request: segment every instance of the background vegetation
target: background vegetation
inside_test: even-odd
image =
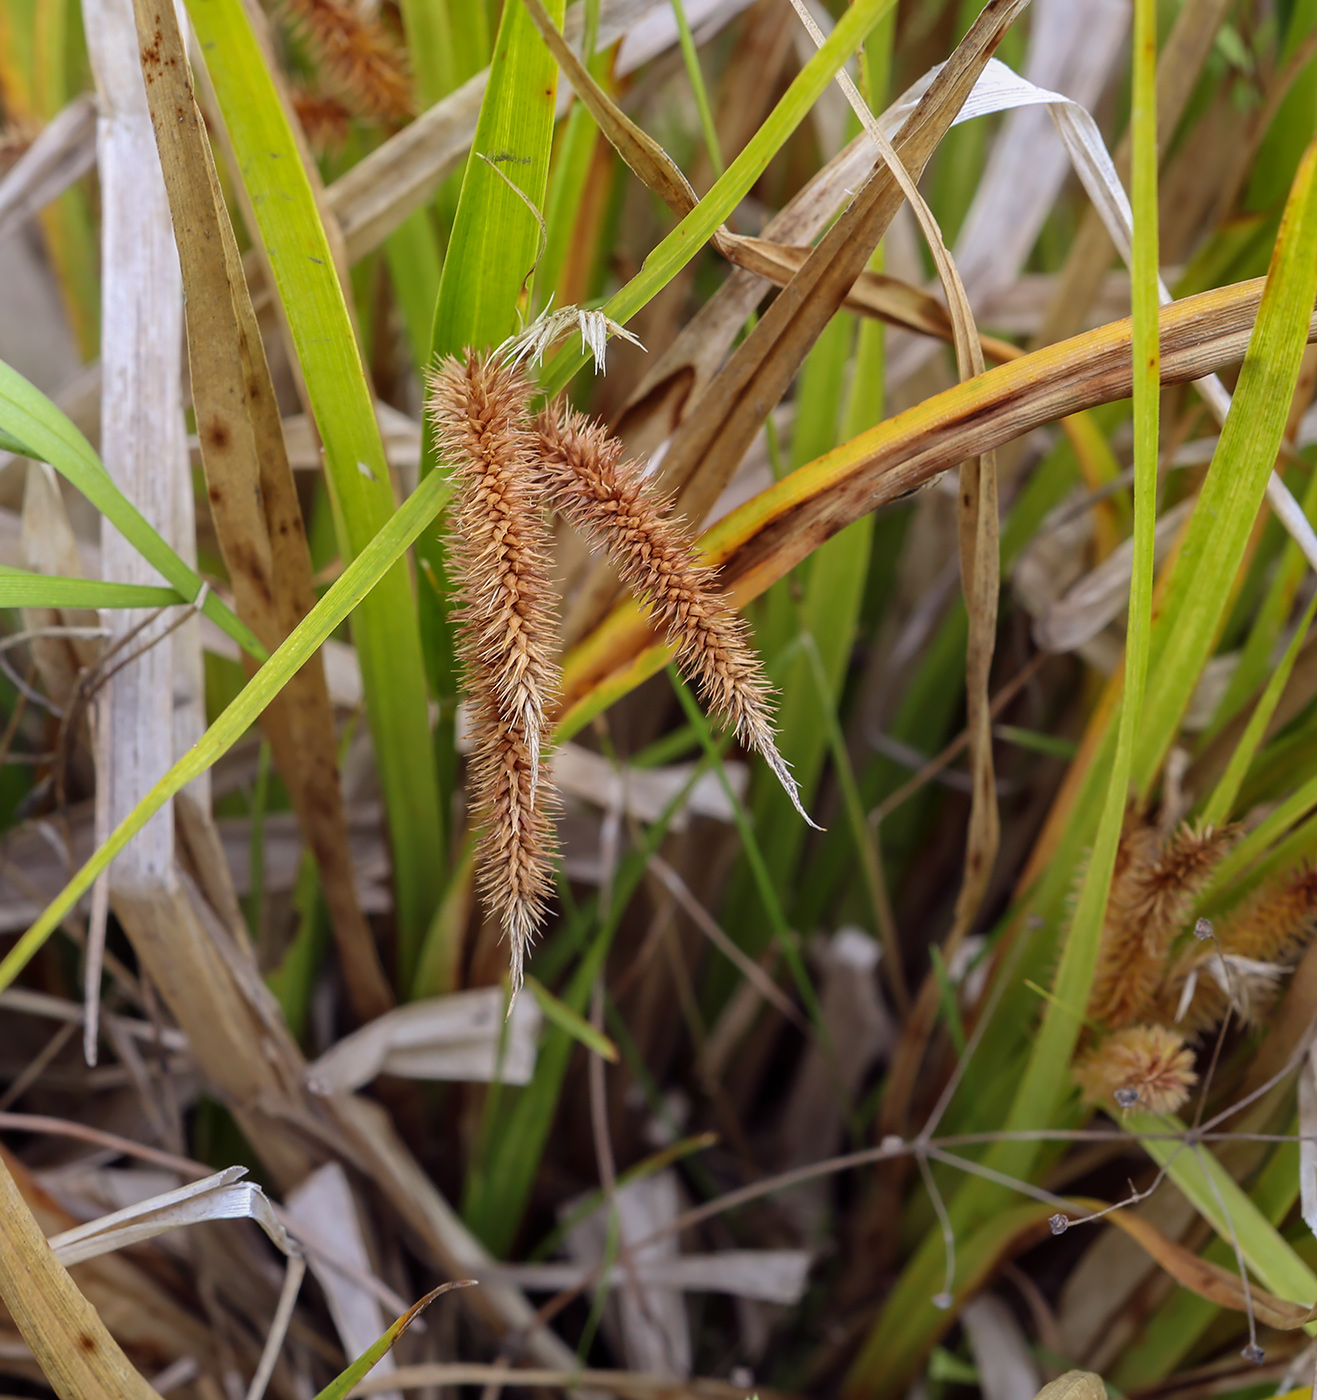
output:
[[[9,1394],[304,1397],[357,1385],[388,1322],[442,1281],[477,1279],[414,1325],[361,1385],[370,1393],[515,1386],[619,1394],[1019,1397],[1072,1367],[1100,1373],[1111,1395],[1266,1395],[1312,1383],[1317,1292],[1317,951],[1317,651],[1314,302],[1317,286],[1317,3],[1287,0],[413,0],[0,0],[0,1025],[0,1371]],[[599,307],[641,342],[612,341],[604,375],[572,332],[531,369],[537,386],[606,422],[700,536],[775,685],[778,741],[820,832],[806,826],[767,767],[709,724],[642,610],[568,528],[553,535],[563,671],[553,768],[562,799],[556,903],[507,1018],[507,941],[477,897],[445,516],[451,482],[423,408],[427,365],[501,343],[553,307]]]

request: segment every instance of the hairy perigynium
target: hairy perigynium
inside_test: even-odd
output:
[[[454,489],[449,516],[449,544],[460,601],[456,616],[463,681],[468,694],[473,746],[469,758],[468,798],[481,831],[478,865],[483,897],[502,920],[510,941],[512,988],[519,988],[526,948],[541,923],[552,887],[553,825],[548,809],[552,799],[543,757],[549,715],[557,692],[554,595],[548,576],[549,537],[539,492],[535,440],[528,423],[529,386],[520,372],[473,353],[465,362],[446,358],[430,377],[430,408],[442,458],[449,468]]]
[[[1279,981],[1317,928],[1317,869],[1305,864],[1278,875],[1212,926],[1189,928],[1194,906],[1235,837],[1234,828],[1196,829],[1185,826],[1168,836],[1133,816],[1122,833],[1087,1013],[1099,1029],[1075,1064],[1075,1079],[1087,1099],[1168,1114],[1183,1105],[1194,1083],[1192,1038],[1219,1025],[1230,1010],[1243,1021],[1256,1023],[1273,1003]]]
[[[377,19],[362,11],[352,0],[283,0],[282,8],[292,27],[303,37],[322,68],[356,113],[385,120],[400,121],[412,115],[411,85],[404,52],[389,36]]]
[[[469,694],[473,743],[468,794],[482,834],[479,856],[482,890],[510,936],[512,987],[519,988],[527,945],[543,920],[552,881],[552,788],[541,755],[556,689],[554,601],[547,570],[549,541],[544,513],[552,509],[608,554],[626,585],[648,606],[674,646],[681,672],[697,685],[714,714],[766,760],[803,816],[795,783],[773,740],[769,686],[742,619],[716,587],[714,570],[702,560],[692,536],[646,482],[640,466],[623,462],[623,447],[607,430],[577,413],[548,410],[529,422],[530,385],[515,367],[469,352],[464,362],[450,356],[430,376],[430,411],[454,487],[449,537],[461,601],[457,621],[464,684]]]

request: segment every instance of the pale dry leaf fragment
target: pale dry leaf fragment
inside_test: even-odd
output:
[[[484,987],[413,1003],[393,1010],[337,1042],[306,1070],[306,1082],[315,1094],[347,1094],[382,1074],[414,1079],[528,1084],[534,1071],[542,1014],[535,998],[518,998],[505,1023],[503,990],[498,987]]]
[[[353,1147],[364,1152],[373,1179],[386,1184],[390,1199],[402,1206],[401,1213],[425,1245],[430,1255],[453,1276],[470,1276],[495,1263],[483,1244],[471,1233],[403,1143],[390,1116],[377,1102],[355,1095],[334,1100],[334,1115],[349,1128]],[[480,1289],[472,1305],[500,1328],[524,1339],[525,1352],[544,1366],[571,1369],[576,1363],[575,1354],[557,1334],[540,1319],[523,1294],[512,1287],[496,1285]]]
[[[1300,1202],[1302,1218],[1312,1233],[1317,1237],[1317,1041],[1309,1049],[1300,1071],[1298,1085]]]
[[[960,1318],[972,1354],[977,1365],[983,1400],[1032,1400],[1039,1389],[1041,1377],[1028,1340],[1018,1320],[1002,1299],[992,1294],[984,1293],[970,1300],[961,1311]]]
[[[82,93],[43,127],[31,144],[0,180],[0,240],[56,198],[94,165],[96,157],[96,103],[91,93]]]
[[[625,1253],[621,1284],[605,1313],[604,1325],[631,1369],[675,1376],[689,1376],[692,1365],[692,1342],[684,1300],[677,1288],[652,1286],[644,1279],[644,1271],[671,1265],[679,1256],[678,1237],[668,1228],[680,1212],[680,1187],[676,1173],[670,1168],[651,1177],[637,1179],[614,1193],[612,1204],[616,1212],[616,1247]],[[578,1263],[593,1266],[604,1261],[610,1233],[610,1210],[601,1207],[568,1231],[567,1248]]]
[[[706,1254],[675,1255],[669,1258],[613,1265],[604,1277],[612,1288],[622,1287],[629,1277],[646,1289],[699,1293],[722,1293],[751,1300],[789,1306],[798,1302],[804,1290],[812,1260],[811,1252],[801,1249],[729,1250]],[[556,1291],[595,1285],[597,1270],[584,1264],[563,1263],[498,1265],[479,1271],[482,1281],[511,1283],[530,1291]]]
[[[697,685],[710,710],[769,765],[804,821],[815,826],[801,804],[795,779],[777,749],[772,727],[769,688],[761,663],[750,642],[746,623],[717,589],[715,571],[703,561],[688,530],[669,515],[638,464],[622,462],[624,446],[601,425],[574,411],[546,411],[537,418],[539,476],[552,507],[592,542],[606,550],[625,584],[646,604],[675,647],[678,669]]]
[[[213,1175],[127,1207],[51,1237],[49,1244],[63,1264],[69,1265],[138,1243],[179,1227],[207,1221],[248,1218],[256,1222],[283,1253],[292,1254],[299,1251],[275,1215],[272,1206],[258,1184],[240,1179],[248,1172],[245,1166],[233,1166]]]
[[[1127,606],[1133,556],[1133,541],[1131,536],[1117,546],[1106,558],[1036,616],[1033,629],[1034,642],[1045,651],[1055,652],[1075,651],[1122,613]],[[1193,508],[1196,500],[1189,499],[1175,505],[1156,520],[1155,561],[1163,562]]]
[[[684,830],[692,814],[730,824],[735,821],[735,808],[717,773],[699,772],[695,763],[677,763],[655,768],[644,768],[610,762],[606,757],[569,742],[557,746],[550,761],[555,782],[564,795],[574,796],[597,807],[621,812],[647,824],[658,820],[684,791],[686,800],[671,818],[670,830]],[[749,774],[746,765],[734,760],[725,760],[722,774],[735,797],[743,800],[748,792]]]
[[[1037,1393],[1033,1400],[1107,1400],[1106,1387],[1100,1376],[1092,1372],[1076,1370],[1071,1370],[1045,1385]]]
[[[372,1268],[356,1204],[345,1171],[338,1162],[329,1162],[312,1173],[287,1195],[285,1208],[295,1230],[301,1224],[359,1275],[371,1275]],[[354,1361],[384,1332],[387,1322],[375,1293],[341,1270],[331,1266],[317,1253],[309,1254],[309,1265],[322,1289],[346,1356]],[[376,1374],[388,1374],[397,1367],[392,1351],[384,1353],[374,1368]],[[386,1391],[387,1400],[402,1400],[400,1391]]]
[[[566,305],[556,310],[547,309],[526,328],[503,343],[495,353],[495,357],[514,368],[526,362],[536,366],[541,363],[545,354],[559,342],[575,331],[579,331],[583,350],[591,353],[597,373],[606,373],[605,361],[607,341],[610,336],[618,336],[643,350],[643,345],[636,336],[601,311]]]

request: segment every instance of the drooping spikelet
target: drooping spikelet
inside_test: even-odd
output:
[[[455,490],[450,513],[452,554],[460,604],[457,616],[460,660],[469,697],[474,739],[468,790],[483,835],[479,861],[485,897],[502,919],[510,939],[514,991],[519,985],[525,948],[541,922],[551,885],[552,828],[541,751],[558,682],[552,656],[555,622],[547,562],[549,537],[539,504],[532,456],[537,442],[527,427],[529,386],[516,370],[471,353],[464,362],[446,358],[430,375],[430,411]]]
[[[554,796],[520,730],[504,715],[488,692],[470,696],[473,748],[468,759],[468,800],[482,823],[477,879],[484,899],[501,916],[510,946],[510,983],[514,995],[522,986],[525,954],[542,925],[553,890],[552,860],[556,850],[553,816]]]
[[[1156,1015],[1173,942],[1188,921],[1196,899],[1234,836],[1230,828],[1196,830],[1183,825],[1165,845],[1155,831],[1140,821],[1130,821],[1122,834],[1087,1014],[1109,1028],[1119,1029]]]
[[[1269,883],[1250,899],[1245,901],[1218,924],[1217,937],[1224,951],[1261,962],[1288,963],[1310,942],[1317,927],[1317,867],[1305,861],[1278,880]]]
[[[1165,1017],[1194,1032],[1218,1023],[1229,1005],[1245,1024],[1256,1024],[1272,1009],[1283,975],[1317,931],[1317,868],[1305,862],[1268,884],[1218,922],[1212,945],[1187,948],[1166,980],[1162,1001],[1167,1008],[1174,1002],[1175,1010]]]
[[[791,772],[776,748],[770,714],[770,690],[742,619],[715,587],[715,571],[701,559],[689,532],[665,511],[665,504],[646,482],[639,464],[622,462],[624,446],[601,425],[574,411],[548,411],[535,422],[541,443],[540,468],[550,505],[593,543],[604,548],[626,585],[649,607],[676,647],[676,661],[683,674],[697,684],[710,709],[769,764],[801,816],[806,819]]]
[[[1088,1103],[1105,1103],[1112,1100],[1125,1111],[1136,1107],[1155,1114],[1173,1113],[1185,1103],[1196,1080],[1192,1052],[1178,1033],[1161,1026],[1135,1025],[1112,1033],[1075,1063],[1074,1076]]]
[[[337,96],[304,86],[294,87],[291,95],[295,112],[312,151],[317,154],[337,151],[344,146],[350,134],[352,113]]]
[[[411,87],[403,53],[377,21],[362,12],[355,0],[282,0],[285,13],[311,49],[328,77],[338,86],[352,107],[362,114],[388,120],[403,120],[412,113]]]

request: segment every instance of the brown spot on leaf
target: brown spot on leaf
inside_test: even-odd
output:
[[[227,423],[218,417],[210,420],[204,430],[203,437],[207,444],[218,451],[225,451],[231,443],[231,433]]]
[[[87,1333],[80,1333],[78,1339],[78,1344],[83,1351],[90,1354],[96,1351],[97,1347],[97,1343],[95,1339]]]

